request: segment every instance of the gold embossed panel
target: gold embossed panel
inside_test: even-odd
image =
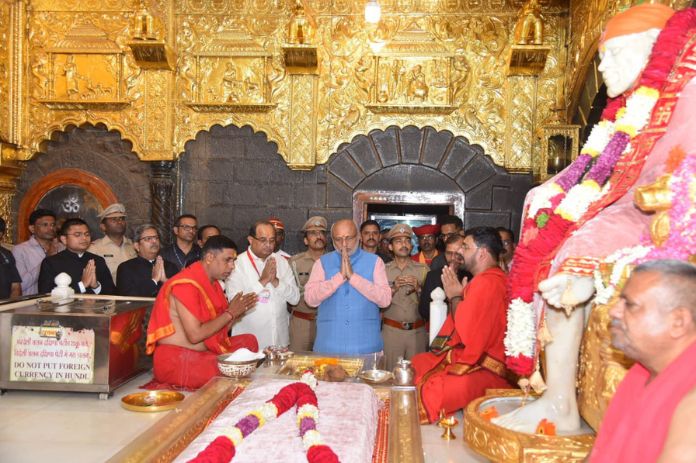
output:
[[[449,131],[483,147],[496,163],[513,170],[531,170],[540,149],[533,141],[533,129],[545,120],[558,99],[554,92],[564,88],[564,30],[568,25],[568,3],[561,0],[541,0],[545,44],[551,47],[547,64],[538,81],[523,77],[512,84],[505,74],[505,61],[522,0],[382,0],[382,20],[377,27],[365,25],[362,0],[310,0],[303,2],[313,33],[317,64],[309,101],[292,95],[299,81],[293,81],[283,58],[295,2],[287,0],[146,0],[143,4],[152,17],[155,33],[173,52],[171,69],[139,66],[131,53],[136,15],[142,9],[140,0],[96,0],[92,2],[43,0],[20,3],[29,13],[21,21],[27,44],[25,95],[16,99],[23,111],[9,111],[4,100],[0,101],[1,115],[16,114],[10,118],[24,140],[23,160],[32,156],[53,131],[84,123],[102,123],[132,142],[134,151],[144,160],[171,159],[183,153],[185,143],[214,125],[248,125],[266,134],[290,167],[304,169],[326,162],[339,145],[360,134],[392,126],[427,126]],[[84,46],[110,43],[112,55],[86,52]],[[8,2],[2,2],[0,21],[5,21]],[[293,135],[293,127],[304,127],[300,135]],[[10,126],[0,118],[0,130]],[[78,49],[65,50],[68,41]]]

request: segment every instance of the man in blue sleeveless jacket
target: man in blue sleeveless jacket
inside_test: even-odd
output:
[[[383,345],[380,329],[380,308],[388,307],[391,301],[391,293],[386,274],[384,262],[376,255],[360,250],[357,227],[350,219],[337,221],[331,228],[331,234],[335,251],[323,255],[313,266],[310,278],[305,287],[305,300],[309,306],[318,306],[317,331],[314,347],[315,352],[351,355],[372,353],[382,351]]]

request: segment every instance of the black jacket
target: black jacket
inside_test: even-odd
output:
[[[39,294],[50,293],[55,286],[54,278],[60,273],[65,271],[72,279],[70,287],[74,289],[77,295],[81,293],[78,283],[81,281],[84,268],[90,259],[94,259],[96,267],[96,277],[101,286],[100,294],[107,295],[112,295],[116,294],[116,289],[110,272],[103,257],[97,255],[86,251],[81,257],[77,254],[66,249],[56,254],[45,258],[41,264],[38,282],[38,290]],[[86,288],[86,294],[94,294],[93,288]]]

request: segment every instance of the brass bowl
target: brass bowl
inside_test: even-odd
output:
[[[156,390],[151,391],[135,393],[124,396],[121,400],[121,404],[126,410],[141,412],[157,412],[170,410],[176,407],[185,397],[183,393],[167,390]]]
[[[231,354],[222,354],[217,356],[218,364],[218,368],[223,375],[228,377],[239,378],[247,376],[253,373],[260,364],[265,360],[265,356],[260,358],[244,361],[237,361],[227,360],[227,357]]]
[[[379,384],[387,382],[393,378],[393,374],[390,371],[370,369],[372,370],[366,370],[360,373],[359,376],[363,381],[374,384]]]

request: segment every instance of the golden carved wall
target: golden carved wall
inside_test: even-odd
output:
[[[173,51],[173,70],[139,68],[127,44],[134,35],[135,12],[141,8],[140,0],[5,0],[0,3],[0,63],[0,112],[0,139],[15,145],[17,158],[28,161],[53,132],[74,125],[103,123],[133,143],[133,149],[142,160],[172,160],[183,152],[185,143],[215,124],[250,125],[278,144],[279,153],[291,168],[306,169],[327,161],[338,145],[370,130],[389,126],[426,125],[467,137],[471,143],[480,144],[496,163],[517,171],[532,171],[537,147],[534,129],[547,119],[562,94],[568,7],[563,0],[542,0],[545,42],[552,47],[546,69],[540,77],[506,77],[506,59],[517,14],[525,0],[383,0],[381,26],[371,29],[365,25],[362,0],[309,0],[304,3],[316,29],[313,33],[318,62],[316,74],[293,74],[282,59],[294,0],[147,0],[143,3],[154,19],[155,29]],[[384,45],[374,52],[369,43]],[[20,60],[10,60],[14,50]]]

